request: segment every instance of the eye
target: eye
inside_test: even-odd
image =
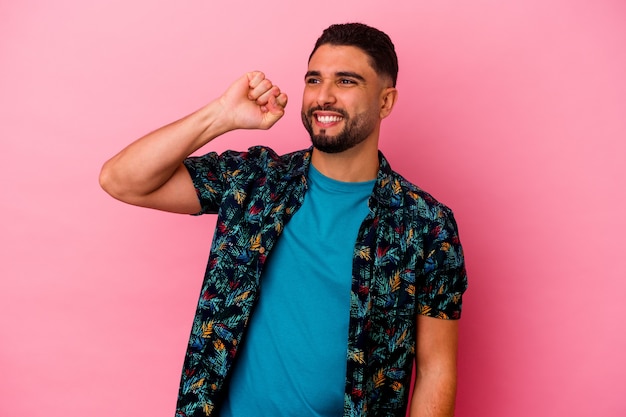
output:
[[[357,82],[351,79],[345,78],[341,78],[343,79],[339,79],[338,84],[346,86],[353,85],[357,84],[355,83]]]
[[[319,79],[310,77],[311,78],[307,78],[305,81],[306,84],[319,84],[320,82],[320,80]]]

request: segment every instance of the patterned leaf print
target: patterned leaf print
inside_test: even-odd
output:
[[[376,262],[381,265],[387,263],[389,259],[388,256],[388,252],[390,248],[389,246],[381,246],[376,249]]]
[[[419,309],[419,313],[422,315],[428,315],[428,314],[432,309],[430,306],[426,305],[421,305]]]
[[[386,372],[387,377],[394,380],[400,380],[404,378],[406,374],[404,370],[396,368],[392,369],[391,369]]]
[[[226,341],[230,341],[234,339],[232,332],[226,328],[223,324],[219,324],[214,327],[215,332],[219,338]]]
[[[193,384],[191,386],[191,390],[195,391],[203,385],[204,385],[205,379],[206,378],[201,378],[201,379],[197,381]]]
[[[236,258],[236,259],[242,263],[245,264],[249,263],[253,256],[253,255],[250,250],[246,248],[240,252]]]
[[[405,329],[396,340],[395,343],[397,345],[401,345],[404,341],[407,335],[408,331],[409,330]]]
[[[361,248],[357,253],[357,254],[359,257],[360,258],[368,261],[372,259],[371,258],[370,251],[368,247],[363,247],[365,248]]]
[[[189,345],[191,350],[196,351],[200,351],[204,348],[205,342],[204,338],[193,335],[190,339]]]
[[[382,369],[375,374],[373,378],[374,384],[375,387],[378,388],[382,386],[385,382],[386,378]]]
[[[393,193],[397,195],[401,193],[402,191],[402,187],[399,180],[397,179],[395,180],[394,180],[392,188],[393,189]]]
[[[239,205],[242,205],[244,202],[246,198],[246,194],[244,191],[240,190],[235,190],[234,195],[234,197],[236,201]]]
[[[205,338],[210,338],[213,332],[213,322],[211,321],[202,324],[202,337]]]
[[[406,242],[408,243],[412,241],[413,239],[414,233],[414,229],[412,228],[410,228],[407,233]]]
[[[216,193],[215,189],[209,185],[207,184],[205,184],[205,188],[209,193],[214,194]]]
[[[213,342],[213,344],[214,348],[218,351],[224,350],[225,348],[225,347],[224,343],[220,340],[219,339]]]
[[[250,249],[254,251],[258,251],[261,250],[262,246],[261,245],[261,234],[257,234],[257,235],[252,237],[250,240]]]
[[[227,352],[224,348],[223,350],[215,350],[214,354],[208,358],[207,358],[210,363],[216,368],[222,372],[225,372],[227,365]]]
[[[415,293],[415,285],[412,284],[407,286],[406,291],[409,295],[414,295]]]
[[[245,300],[249,297],[250,293],[250,291],[246,291],[241,294],[237,295],[235,298],[235,302],[238,303]]]
[[[364,352],[362,351],[352,351],[354,352],[350,352],[349,357],[352,360],[358,363],[363,364],[365,363],[364,354]]]
[[[417,201],[420,197],[418,193],[414,191],[411,191],[407,192],[408,197],[415,201]]]
[[[398,273],[397,271],[392,278],[390,280],[391,292],[396,292],[399,290],[401,282],[400,275],[399,271]]]

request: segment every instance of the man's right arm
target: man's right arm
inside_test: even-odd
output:
[[[282,117],[288,98],[260,72],[252,72],[244,75],[232,84],[222,96],[192,114],[148,134],[129,145],[105,163],[100,174],[100,184],[105,191],[115,198],[130,204],[178,213],[194,214],[200,211],[200,206],[192,180],[183,163],[184,159],[215,138],[229,131],[237,129],[268,129]]]

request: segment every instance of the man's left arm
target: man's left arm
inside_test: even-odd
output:
[[[457,368],[458,320],[449,320],[422,315],[418,315],[416,322],[417,327],[416,338],[416,380],[409,412],[409,417],[453,417],[456,396]]]

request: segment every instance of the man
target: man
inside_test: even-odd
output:
[[[404,416],[407,411],[412,367],[416,360],[416,381],[410,406],[410,416],[452,416],[455,401],[457,336],[462,296],[467,284],[462,252],[452,212],[393,171],[377,148],[381,121],[392,112],[396,99],[397,57],[389,36],[364,24],[345,24],[328,27],[317,42],[309,59],[302,104],[302,121],[312,139],[313,148],[279,156],[267,147],[195,157],[188,156],[222,134],[237,129],[268,129],[283,116],[288,97],[261,72],[249,72],[237,80],[220,97],[189,116],[157,130],[136,141],[106,163],[101,174],[101,186],[114,197],[131,204],[179,213],[219,213],[215,234],[184,365],[176,416]]]

